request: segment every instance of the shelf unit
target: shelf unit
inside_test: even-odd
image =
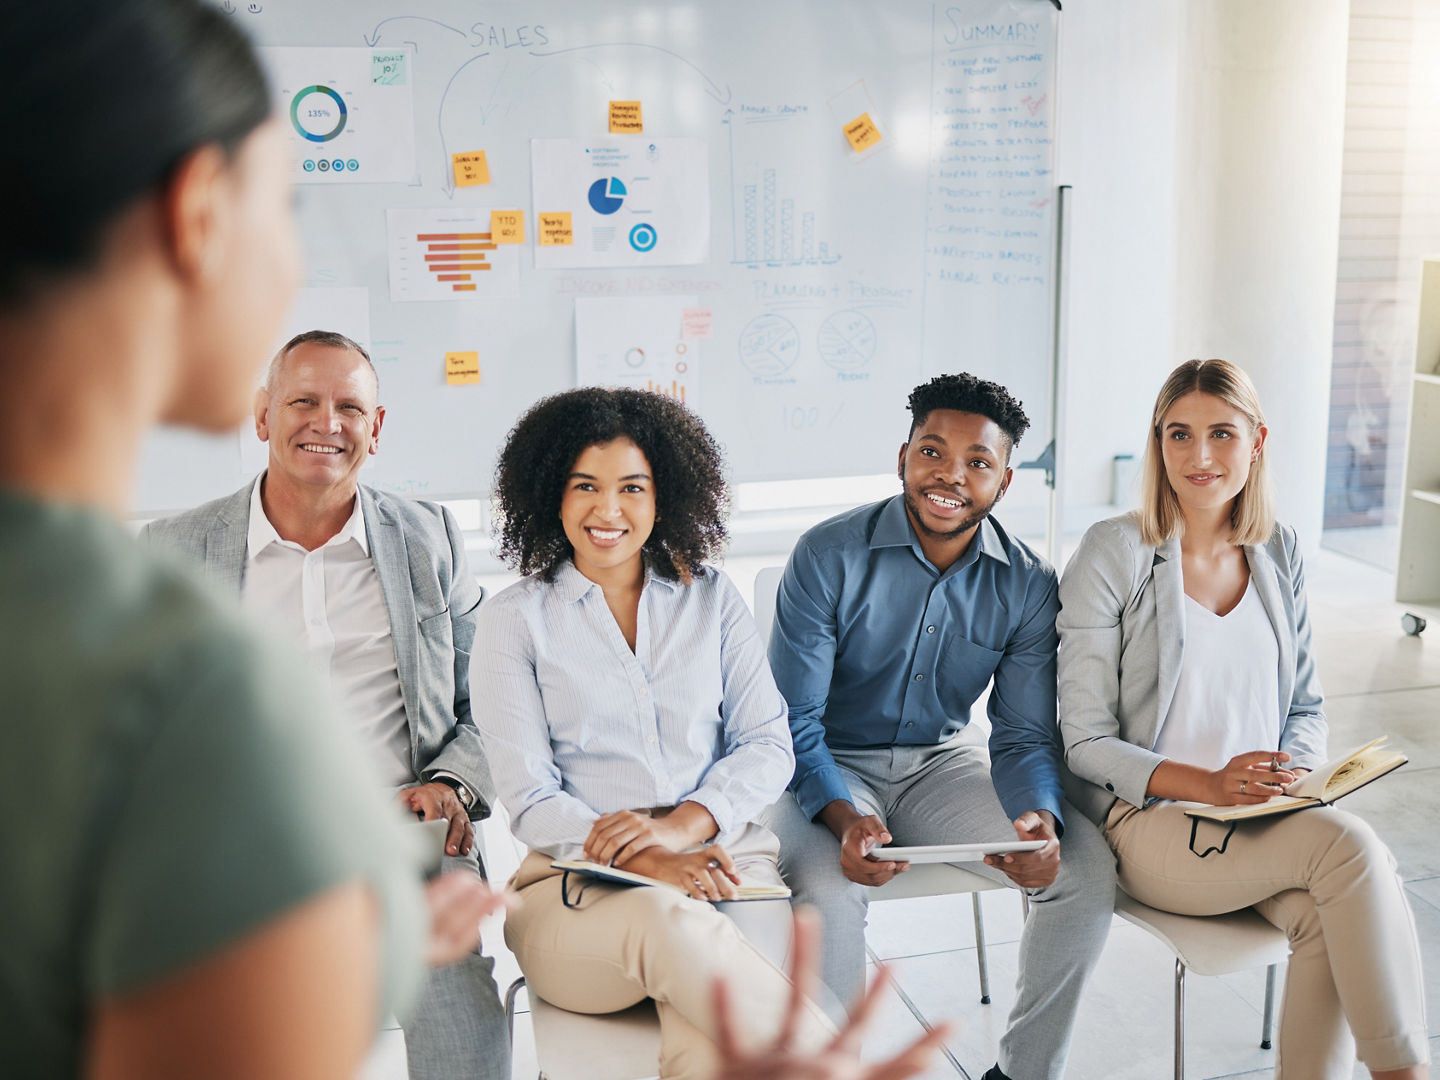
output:
[[[1417,339],[1413,372],[1408,443],[1404,480],[1399,551],[1396,581],[1397,602],[1440,605],[1440,256],[1423,259]]]

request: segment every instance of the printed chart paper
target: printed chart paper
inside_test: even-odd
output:
[[[575,301],[576,317],[577,384],[636,388],[665,394],[698,411],[699,348],[696,342],[683,340],[684,311],[697,306],[695,295],[628,298],[582,298]]]
[[[610,137],[589,142],[575,139],[532,139],[533,204],[538,214],[569,212],[573,222],[573,243],[559,246],[542,243],[535,250],[535,267],[542,269],[667,266],[700,264],[709,260],[710,204],[707,145],[703,140],[691,138],[656,138],[640,135]]]
[[[447,208],[443,209],[391,209],[387,211],[390,299],[396,302],[516,298],[519,294],[519,246],[496,244],[491,233],[492,209]]]
[[[306,183],[412,182],[416,177],[415,140],[412,88],[407,74],[411,64],[410,49],[268,47],[259,50],[275,87],[276,98],[287,119],[293,159],[293,180]]]

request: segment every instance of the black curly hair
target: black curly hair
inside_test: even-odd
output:
[[[546,397],[526,411],[509,433],[497,464],[494,495],[501,558],[522,574],[537,574],[552,582],[558,569],[574,552],[560,521],[560,504],[574,463],[587,448],[623,437],[633,440],[651,464],[656,500],[655,527],[642,548],[649,567],[661,576],[688,582],[706,560],[720,554],[727,537],[725,522],[729,499],[720,447],[694,413],[673,399],[647,391],[585,387]]]
[[[912,415],[910,435],[925,422],[932,410],[947,409],[985,416],[996,424],[1006,436],[1012,451],[1031,424],[1021,405],[1003,386],[967,373],[939,375],[912,390],[908,400],[908,407]]]

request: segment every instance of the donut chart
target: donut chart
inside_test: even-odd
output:
[[[298,134],[309,141],[323,143],[336,138],[344,129],[347,121],[348,109],[341,95],[330,87],[323,85],[313,85],[304,88],[295,94],[291,101],[290,116],[293,126]]]
[[[656,245],[658,238],[655,228],[647,222],[642,222],[632,227],[629,234],[629,243],[634,250],[642,253],[651,251]]]

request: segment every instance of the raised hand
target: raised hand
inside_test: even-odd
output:
[[[779,1034],[770,1046],[752,1049],[739,1046],[731,1017],[729,989],[723,979],[717,980],[714,991],[720,1067],[713,1080],[906,1080],[923,1072],[935,1051],[951,1033],[950,1024],[937,1025],[895,1056],[883,1062],[864,1064],[859,1056],[861,1042],[889,978],[883,964],[869,988],[851,1011],[849,1020],[830,1043],[819,1051],[799,1051],[793,1046],[799,1019],[816,980],[820,933],[817,915],[802,908],[796,912],[791,970],[792,990]]]

